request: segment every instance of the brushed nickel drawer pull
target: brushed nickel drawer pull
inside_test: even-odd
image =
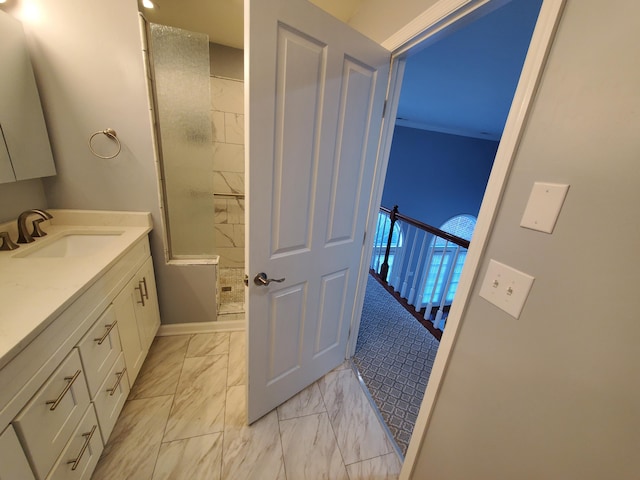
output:
[[[113,323],[105,325],[106,330],[102,337],[98,338],[94,338],[94,341],[98,343],[98,345],[102,345],[102,344],[111,332],[114,327],[116,326],[117,322],[118,321],[114,321]]]
[[[83,437],[86,437],[85,441],[76,459],[68,461],[67,464],[73,464],[71,468],[72,472],[76,470],[95,432],[97,425],[94,425],[90,432],[82,434]]]
[[[143,308],[145,305],[145,301],[144,294],[142,288],[142,283],[143,282],[139,281],[139,285],[134,289],[139,290],[140,296],[140,300],[136,302],[139,304],[142,304]]]
[[[55,400],[46,401],[46,405],[51,405],[50,410],[51,411],[55,410],[64,397],[78,377],[81,373],[81,370],[77,370],[73,376],[69,377],[63,377],[68,382],[63,390]]]
[[[109,392],[110,397],[114,395],[123,377],[126,372],[126,366],[121,372],[117,372],[116,374],[117,378],[116,382],[113,387],[106,390],[108,392]]]
[[[146,276],[144,276],[142,281],[144,286],[144,295],[147,300],[149,299],[148,289],[147,287]]]

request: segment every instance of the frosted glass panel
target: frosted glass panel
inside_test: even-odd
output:
[[[210,113],[209,44],[207,35],[151,23],[150,50],[157,111],[159,143],[165,200],[165,217],[168,228],[171,258],[208,257],[214,255],[214,219],[212,131]]]

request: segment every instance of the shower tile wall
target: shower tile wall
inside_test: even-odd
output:
[[[233,193],[244,194],[244,104],[243,81],[211,76],[211,83],[214,178],[213,180],[214,192],[218,194]],[[216,251],[220,256],[220,269],[233,268],[244,269],[244,199],[217,195],[215,199],[215,239]]]

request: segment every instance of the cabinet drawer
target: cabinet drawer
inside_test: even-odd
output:
[[[33,480],[34,477],[25,455],[12,426],[10,425],[0,436],[0,480]]]
[[[107,376],[94,399],[94,402],[102,436],[103,443],[106,444],[129,393],[130,389],[126,372],[125,367],[124,355],[121,353],[116,362]]]
[[[55,460],[65,446],[75,428],[85,412],[90,401],[86,383],[78,351],[74,348],[70,353],[18,415],[14,422],[14,426],[22,442],[37,478],[41,479],[45,478]]]
[[[98,390],[120,354],[121,347],[118,327],[114,308],[110,305],[106,310],[98,319],[78,344],[78,346],[91,398],[95,398]]]
[[[94,411],[93,406],[89,405],[86,412],[54,466],[47,480],[88,480],[91,476],[95,468],[104,447],[101,439],[99,425]]]

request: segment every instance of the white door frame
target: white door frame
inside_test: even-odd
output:
[[[508,177],[543,70],[561,14],[566,0],[543,0],[541,8],[512,103],[479,212],[472,243],[469,248],[454,301],[451,308],[419,413],[400,476],[400,480],[407,480],[411,478],[447,368],[450,355],[458,335],[461,323],[477,274],[480,261],[485,250]],[[446,28],[447,34],[505,4],[511,0],[441,0],[381,44],[393,52],[385,118],[383,123],[369,214],[367,231],[370,237],[374,232],[385,178],[406,59],[409,54],[437,41]],[[348,358],[354,355],[366,287],[366,277],[373,244],[369,241],[364,245],[359,283],[354,309],[358,314],[353,316],[349,346]]]

